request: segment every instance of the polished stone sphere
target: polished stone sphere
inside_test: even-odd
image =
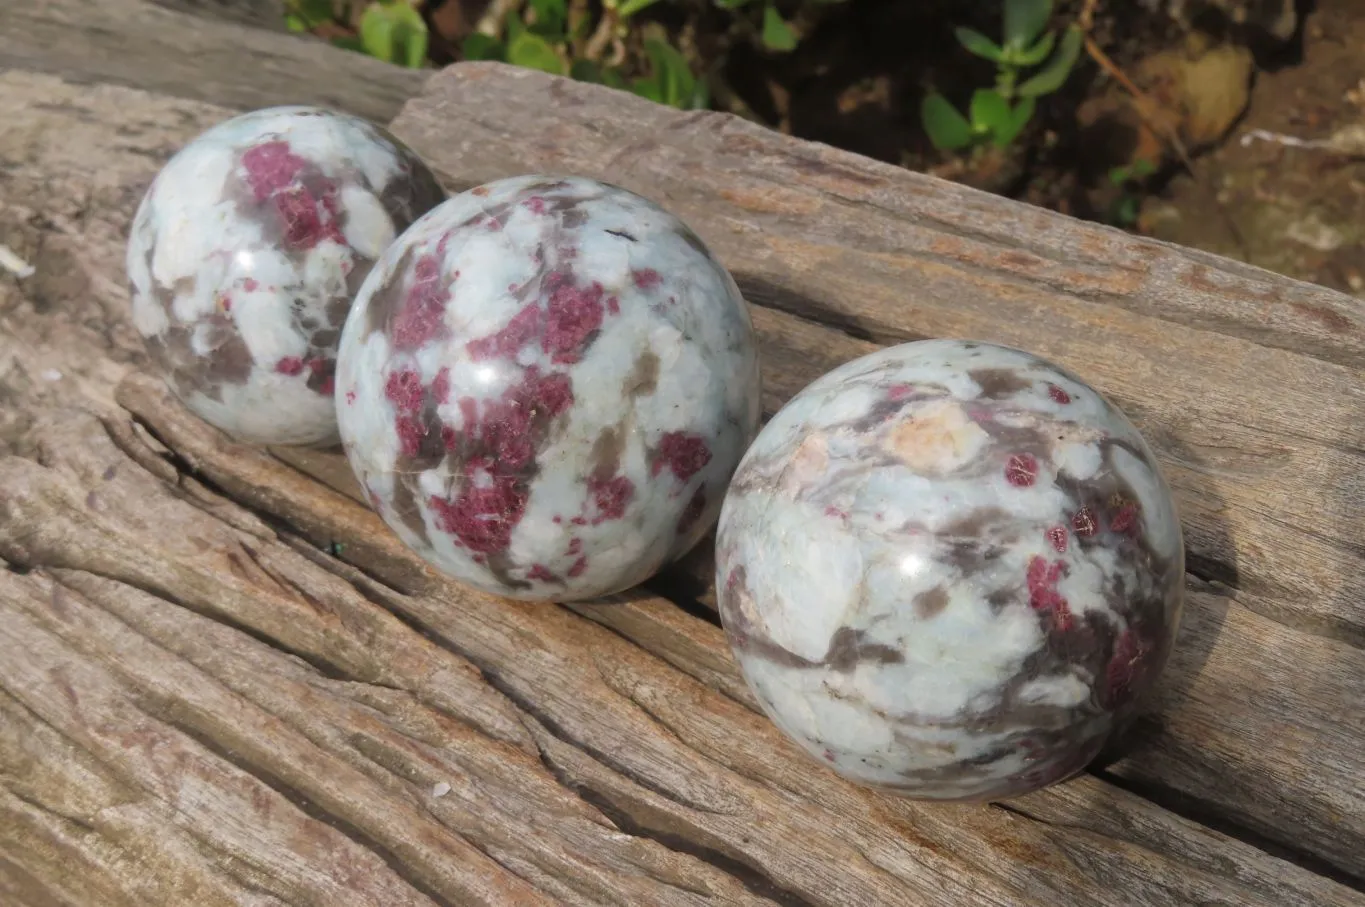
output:
[[[437,180],[417,156],[382,129],[356,117],[311,107],[276,107],[244,114],[216,125],[188,143],[160,171],[141,202],[130,231],[126,264],[131,286],[133,322],[175,394],[202,419],[242,441],[263,444],[329,444],[337,441],[333,386],[338,337],[356,291],[380,254],[410,223],[446,197]]]
[[[921,799],[978,800],[1016,796],[1079,773],[1131,714],[1169,656],[1182,605],[1184,547],[1172,496],[1145,441],[1120,411],[1077,377],[1029,353],[984,343],[935,339],[885,349],[838,367],[801,391],[763,428],[735,474],[717,529],[717,581],[721,619],[745,677],[773,722],[814,757],[851,780]]]
[[[760,387],[755,335],[747,308],[730,276],[689,228],[654,203],[620,188],[585,179],[527,176],[490,183],[454,197],[418,221],[385,253],[361,289],[342,338],[338,369],[338,421],[347,456],[376,509],[403,541],[442,572],[471,586],[512,598],[561,601],[597,597],[636,585],[696,544],[715,522],[729,477],[758,428]]]

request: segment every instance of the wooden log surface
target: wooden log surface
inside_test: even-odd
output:
[[[165,0],[164,4],[138,0],[3,0],[0,4],[0,68],[57,74],[73,82],[134,86],[176,97],[203,100],[241,109],[292,103],[311,103],[341,108],[382,122],[390,119],[425,79],[424,72],[396,67],[319,41],[258,28],[272,4],[263,0]],[[218,18],[202,18],[194,12],[212,12]]]
[[[1002,202],[713,115],[683,115],[592,88],[482,64],[443,72],[395,126],[457,186],[530,169],[604,175],[662,201],[688,219],[737,273],[762,334],[769,411],[818,373],[881,342],[922,335],[969,335],[1029,347],[1073,367],[1125,407],[1156,446],[1178,490],[1191,550],[1190,605],[1174,659],[1128,753],[1068,784],[996,807],[938,807],[866,793],[813,766],[757,715],[712,619],[647,590],[576,609],[512,604],[467,591],[428,572],[350,495],[345,467],[332,454],[269,453],[232,444],[178,408],[155,379],[136,374],[142,351],[126,319],[120,260],[127,219],[161,160],[229,109],[124,88],[88,87],[14,71],[0,74],[0,239],[38,267],[23,283],[0,277],[0,585],[0,893],[16,904],[612,903],[627,904],[1365,904],[1361,585],[1361,315],[1355,302],[1326,290]],[[652,587],[680,589],[686,568]]]

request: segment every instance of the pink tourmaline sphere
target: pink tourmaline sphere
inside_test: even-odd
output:
[[[131,286],[133,322],[175,394],[198,416],[240,440],[259,444],[329,444],[337,441],[333,388],[337,343],[355,292],[384,248],[416,218],[446,198],[443,189],[418,157],[380,127],[355,117],[311,107],[276,107],[248,113],[218,124],[191,141],[163,167],[142,200],[130,232],[126,263]]]
[[[636,585],[695,545],[716,520],[727,482],[759,423],[759,373],[755,337],[747,308],[729,274],[682,222],[650,201],[614,186],[585,179],[530,176],[493,182],[453,198],[416,222],[382,257],[361,289],[340,343],[337,408],[340,431],[350,462],[378,511],[404,542],[445,573],[478,589],[535,601],[594,598]]]

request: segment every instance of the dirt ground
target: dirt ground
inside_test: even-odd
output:
[[[1365,136],[1352,136],[1353,131],[1365,132],[1365,0],[1320,0],[1305,21],[1301,60],[1257,74],[1247,112],[1220,146],[1195,161],[1195,178],[1182,174],[1144,202],[1139,227],[1159,238],[1235,257],[1278,272],[1365,297]],[[1318,148],[1300,148],[1254,138],[1256,129],[1305,140],[1328,141],[1335,135],[1353,154]],[[1210,213],[1210,190],[1215,193],[1227,216]],[[1228,228],[1229,220],[1237,225],[1240,238]]]
[[[959,104],[993,77],[989,66],[964,54],[951,38],[951,24],[968,24],[993,35],[998,5],[863,1],[832,11],[795,53],[783,59],[743,50],[731,53],[726,74],[753,116],[785,131],[1084,217],[1222,254],[1365,297],[1365,50],[1365,0],[1300,1],[1297,32],[1287,41],[1257,39],[1230,27],[1186,31],[1133,3],[1104,3],[1094,36],[1118,69],[1144,90],[1156,109],[1138,115],[1131,94],[1093,60],[1083,58],[1063,90],[1042,103],[1035,121],[1009,151],[963,156],[940,154],[929,144],[918,121],[918,103],[927,87],[938,88]],[[1318,142],[1344,139],[1355,154],[1262,140],[1261,132]],[[1155,159],[1156,174],[1126,185],[1110,176],[1115,167]],[[1193,165],[1193,176],[1164,136],[1166,129],[1179,135]],[[1058,3],[1062,12],[1080,4]]]

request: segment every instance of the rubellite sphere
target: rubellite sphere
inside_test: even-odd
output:
[[[386,252],[363,285],[342,337],[338,369],[338,422],[349,460],[376,509],[402,540],[442,572],[479,589],[519,599],[564,601],[596,597],[634,586],[692,547],[715,522],[728,480],[758,425],[760,387],[755,337],[748,311],[731,277],[687,226],[660,207],[623,189],[586,179],[530,176],[498,181],[458,195],[420,219]]]
[[[410,223],[446,197],[435,177],[416,155],[382,129],[362,119],[317,108],[293,106],[259,110],[222,122],[193,139],[164,166],[143,198],[131,228],[126,263],[131,286],[133,322],[176,395],[201,418],[242,441],[263,444],[329,444],[337,441],[333,388],[337,343],[355,292],[380,254]]]
[[[1173,500],[1148,445],[1122,413],[1074,375],[1028,353],[983,343],[936,339],[885,349],[846,364],[817,380],[792,399],[759,434],[734,476],[718,526],[717,581],[721,618],[744,675],[773,722],[814,757],[851,780],[921,799],[976,800],[1011,797],[1060,781],[1080,771],[1126,721],[1169,657],[1182,605],[1184,547]]]

